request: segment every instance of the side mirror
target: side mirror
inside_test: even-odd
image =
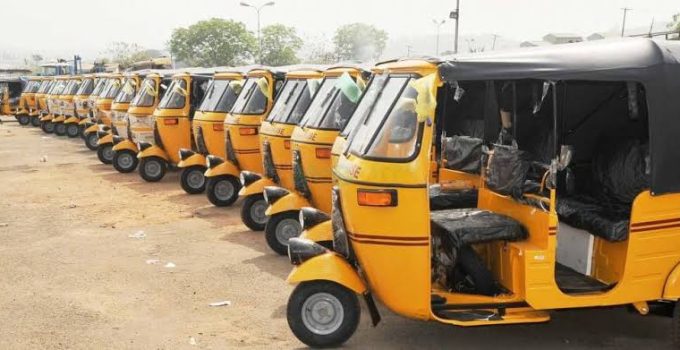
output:
[[[565,169],[570,165],[573,158],[573,146],[569,145],[562,145],[560,149],[560,154],[558,159],[557,170],[561,171]]]

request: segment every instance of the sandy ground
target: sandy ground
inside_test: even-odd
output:
[[[46,136],[38,129],[5,122],[0,127],[0,349],[154,349],[299,348],[304,346],[290,333],[285,317],[286,302],[292,288],[284,282],[291,268],[286,258],[275,255],[267,247],[261,233],[249,232],[239,219],[239,205],[227,209],[212,207],[203,195],[188,196],[179,187],[177,173],[170,173],[161,183],[147,184],[135,173],[124,175],[99,162],[80,140]],[[554,313],[552,322],[546,324],[467,329],[410,320],[395,315],[382,307],[383,322],[375,329],[370,326],[368,314],[364,312],[358,331],[345,347],[352,348],[476,348],[480,349],[515,348],[669,348],[670,319],[654,316],[639,316],[624,309],[559,311]],[[231,306],[211,307],[207,304],[219,301],[231,301]],[[146,238],[129,237],[142,230]],[[175,267],[165,267],[170,261]]]

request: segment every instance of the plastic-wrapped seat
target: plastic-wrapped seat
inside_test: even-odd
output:
[[[480,174],[481,165],[483,140],[474,137],[453,135],[442,140],[442,163],[445,168],[472,174]],[[440,184],[436,184],[429,187],[430,209],[432,210],[455,209],[476,207],[478,192],[476,188],[452,189],[443,188]]]
[[[458,189],[452,190],[444,188],[439,184],[436,184],[429,187],[430,210],[435,211],[449,209],[472,208],[477,206],[478,192],[476,189]]]
[[[628,238],[629,232],[629,213],[625,210],[617,210],[603,205],[593,198],[581,196],[577,198],[558,198],[556,209],[560,220],[576,228],[583,229],[594,235],[611,242],[617,242],[624,241]]]

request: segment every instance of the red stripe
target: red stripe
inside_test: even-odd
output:
[[[349,235],[354,237],[366,239],[385,240],[408,241],[429,241],[429,237],[402,237],[390,236],[372,235],[358,234],[354,233],[350,233]]]
[[[351,237],[350,238],[351,240],[358,243],[369,244],[379,245],[398,246],[428,246],[428,242],[392,242],[382,241],[366,240],[358,239]]]
[[[671,219],[661,220],[645,222],[633,223],[632,222],[631,227],[636,227],[654,225],[667,223],[671,223],[680,222],[680,218],[675,218]]]
[[[658,226],[651,227],[637,228],[631,229],[630,232],[641,232],[658,230],[672,228],[680,228],[680,223],[675,223],[677,224],[673,224]]]

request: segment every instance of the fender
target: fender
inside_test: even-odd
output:
[[[665,284],[663,292],[663,299],[676,300],[680,299],[680,264],[676,264],[676,265],[671,272],[668,277]]]
[[[248,196],[258,194],[262,194],[264,191],[264,187],[269,186],[279,186],[274,181],[266,177],[262,177],[262,178],[254,182],[247,186],[243,186],[239,192],[239,196],[247,197]]]
[[[65,119],[65,117],[61,115],[54,117],[52,121],[55,123],[63,122]]]
[[[353,291],[358,294],[363,294],[367,291],[367,287],[358,274],[342,256],[332,252],[327,253],[317,256],[306,261],[300,265],[294,268],[287,278],[287,283],[294,284],[317,280],[328,280],[339,284]]]
[[[95,124],[85,129],[84,134],[87,135],[91,133],[97,133],[99,130],[99,125],[97,124]]]
[[[206,158],[203,154],[196,153],[191,156],[185,160],[181,160],[178,164],[178,168],[185,168],[193,166],[197,166],[206,167]]]
[[[332,221],[328,220],[319,224],[315,226],[310,229],[303,231],[299,238],[308,239],[317,243],[327,241],[333,241]]]
[[[117,151],[128,150],[133,151],[135,154],[139,152],[137,145],[130,140],[126,139],[114,145],[112,149],[113,151]]]
[[[91,122],[89,118],[85,118],[81,119],[78,123],[79,125],[84,126],[89,123]]]
[[[208,178],[220,176],[225,175],[230,175],[239,178],[240,174],[240,169],[230,162],[225,160],[224,162],[220,164],[213,168],[208,168],[205,173],[205,176]]]
[[[64,124],[78,123],[79,122],[79,118],[75,117],[76,116],[72,116],[64,120]]]
[[[53,115],[49,114],[47,114],[40,118],[40,121],[43,122],[50,121],[54,118]]]
[[[149,157],[153,157],[153,156],[162,158],[163,159],[167,162],[169,162],[169,158],[163,149],[159,147],[156,145],[151,145],[151,146],[143,151],[142,151],[137,154],[137,158],[141,159]]]
[[[107,135],[98,139],[97,145],[112,144],[113,144],[113,137],[112,133],[107,133]]]
[[[306,198],[296,192],[292,192],[279,199],[273,204],[269,206],[265,212],[266,216],[272,216],[279,213],[287,211],[294,211],[302,209],[304,207],[313,207]]]

